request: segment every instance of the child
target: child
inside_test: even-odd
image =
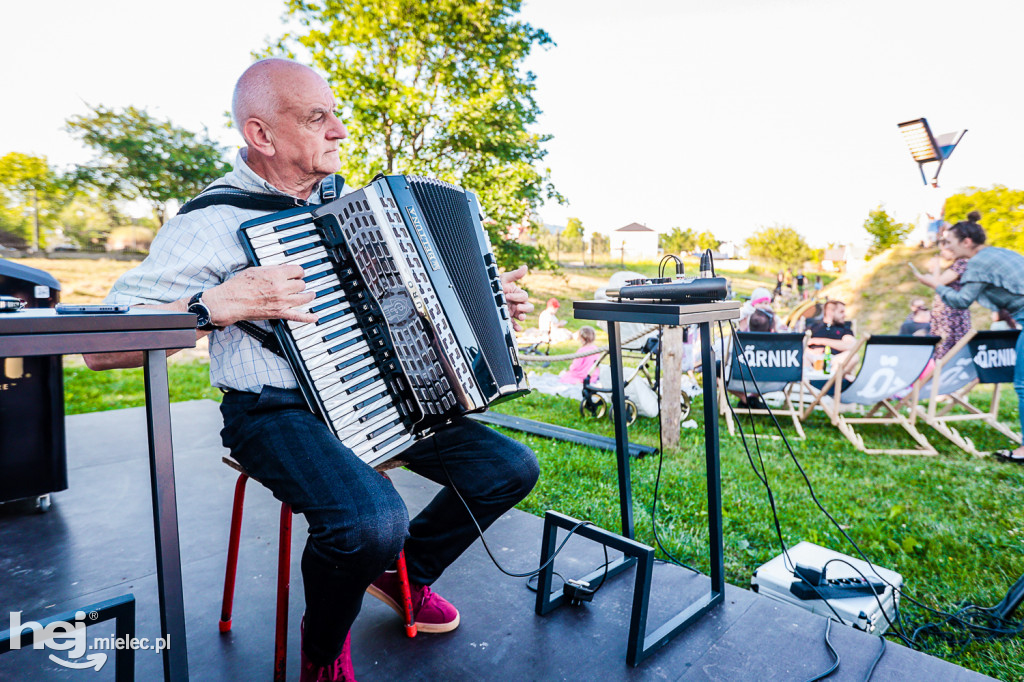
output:
[[[596,333],[593,327],[583,326],[574,334],[580,344],[579,353],[586,353],[591,352],[591,354],[574,359],[569,369],[560,373],[559,378],[563,383],[574,384],[582,384],[589,373],[591,383],[596,383],[599,375],[596,363],[600,356],[598,353],[593,353],[597,348],[594,342],[596,338]]]

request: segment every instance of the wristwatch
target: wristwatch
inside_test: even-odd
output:
[[[222,328],[215,326],[212,322],[212,314],[208,307],[201,299],[205,291],[200,291],[191,297],[188,303],[187,311],[197,315],[196,329],[204,331],[211,331]]]

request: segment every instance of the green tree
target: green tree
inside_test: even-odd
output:
[[[673,227],[668,233],[659,235],[659,246],[663,248],[666,253],[672,253],[676,254],[691,253],[698,245],[698,235],[693,229],[689,228],[683,229],[679,227]]]
[[[966,219],[966,214],[973,210],[979,211],[982,215],[980,222],[986,232],[987,243],[1024,252],[1024,190],[1014,190],[1001,185],[995,185],[991,189],[969,188],[962,193],[952,195],[945,202],[944,213],[945,219],[952,224]]]
[[[53,229],[57,213],[64,199],[65,182],[49,165],[45,157],[32,156],[18,152],[11,152],[0,158],[0,193],[4,210],[0,222],[3,229],[31,243],[34,249],[38,250],[46,245],[46,234]]]
[[[83,248],[96,248],[104,244],[111,230],[116,224],[117,219],[110,211],[110,203],[85,194],[77,194],[60,212],[57,218],[65,239]]]
[[[99,189],[109,198],[136,199],[141,198],[150,204],[160,226],[165,220],[167,203],[173,199],[183,201],[198,193],[212,181],[231,168],[223,159],[225,150],[209,138],[207,132],[196,133],[152,117],[145,111],[133,107],[117,110],[100,106],[91,109],[91,114],[69,118],[66,129],[99,154],[90,164],[79,168],[79,179]]]
[[[591,251],[594,256],[601,255],[606,255],[610,253],[610,239],[607,235],[597,232],[593,232],[590,239],[591,245]]]
[[[804,237],[792,227],[778,224],[768,227],[762,227],[745,240],[746,245],[752,257],[777,268],[801,268],[804,262],[810,258],[813,254]]]
[[[582,241],[584,234],[584,227],[581,220],[576,217],[570,217],[567,222],[567,224],[562,233],[563,238],[569,241]]]
[[[697,235],[697,247],[702,251],[709,249],[713,251],[717,249],[721,242],[709,231],[704,231]]]
[[[532,130],[541,111],[534,100],[534,75],[521,67],[534,45],[547,46],[553,43],[547,33],[517,19],[522,0],[489,0],[485,2],[397,0],[366,0],[362,2],[287,0],[287,11],[302,29],[286,35],[268,53],[294,54],[297,48],[309,53],[314,66],[326,73],[350,133],[342,154],[342,172],[353,185],[367,184],[377,172],[425,174],[458,184],[477,193],[484,213],[495,222],[487,226],[501,266],[514,266],[519,258],[535,265],[545,259],[538,248],[507,243],[508,227],[522,223],[527,214],[547,199],[563,200],[549,180],[549,171],[537,168],[547,152],[541,146],[551,137]]]
[[[896,222],[885,210],[883,205],[879,205],[876,209],[872,210],[862,226],[870,234],[872,242],[868,252],[869,258],[903,242],[913,229],[913,225]]]

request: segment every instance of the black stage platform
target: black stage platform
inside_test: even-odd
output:
[[[826,669],[832,662],[823,642],[825,619],[738,588],[728,587],[725,603],[633,670],[624,663],[633,576],[620,576],[604,587],[593,604],[580,609],[562,608],[543,618],[534,615],[534,597],[521,580],[500,575],[477,542],[434,586],[461,609],[462,624],[454,633],[406,639],[396,613],[369,597],[353,631],[354,664],[360,680],[802,680]],[[155,638],[159,633],[144,411],[139,408],[68,417],[67,424],[70,489],[55,495],[52,509],[44,515],[0,507],[0,629],[6,628],[8,611],[23,610],[22,620],[37,620],[131,591],[138,601],[136,636]],[[261,486],[251,484],[246,497],[232,633],[220,635],[217,628],[235,473],[221,462],[219,410],[211,400],[172,405],[190,671],[192,681],[269,680],[272,672],[278,504]],[[543,520],[514,510],[488,531],[489,544],[507,567],[522,572],[536,567]],[[984,677],[890,642],[872,680],[970,680]],[[67,670],[48,661],[47,651],[27,649],[0,655],[0,680],[114,680],[113,655],[102,670]],[[655,569],[650,618],[651,629],[676,612],[678,604],[708,590],[708,579],[660,563]],[[841,657],[841,667],[829,680],[863,680],[879,644],[879,639],[835,624],[830,637]],[[299,561],[306,525],[297,517],[293,536],[292,597],[290,610],[289,679],[297,678],[302,593]],[[573,539],[555,566],[565,576],[581,575],[604,561],[598,546]],[[427,501],[436,486],[406,471],[397,471],[393,478],[413,512]],[[150,650],[136,653],[137,680],[161,679],[160,656]],[[102,624],[88,628],[89,640],[113,632]]]

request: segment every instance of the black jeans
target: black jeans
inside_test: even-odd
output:
[[[221,433],[224,444],[243,467],[297,513],[305,514],[310,530],[301,561],[306,603],[304,649],[309,660],[324,666],[336,658],[359,611],[366,586],[390,566],[404,544],[410,581],[429,586],[476,539],[477,533],[464,507],[449,485],[438,458],[439,451],[455,485],[484,529],[526,496],[535,484],[540,470],[531,449],[472,420],[459,418],[430,438],[418,442],[400,455],[410,470],[446,487],[410,523],[407,509],[392,484],[353,454],[311,413],[299,391],[265,387],[261,393],[228,392],[220,405],[225,425]]]

